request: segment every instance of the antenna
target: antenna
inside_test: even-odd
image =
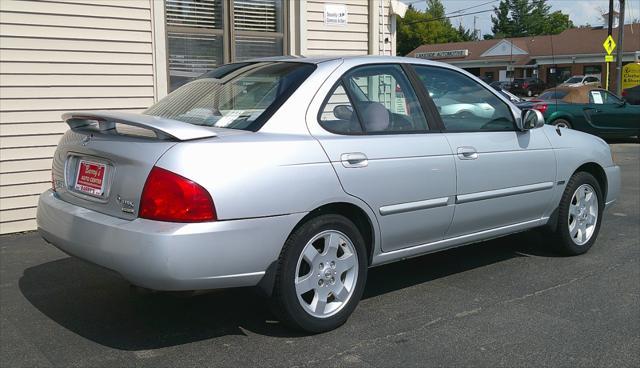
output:
[[[552,62],[554,66],[554,69],[557,75],[557,66],[555,60],[555,56],[553,44],[553,35],[550,35],[550,41],[552,57]],[[557,82],[554,86],[554,94],[555,106],[557,112],[558,99],[557,96]]]

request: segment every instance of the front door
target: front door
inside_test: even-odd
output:
[[[382,250],[389,251],[435,241],[442,239],[452,220],[454,205],[453,200],[455,193],[455,165],[451,150],[444,135],[433,130],[420,104],[413,87],[401,65],[397,64],[371,64],[357,67],[347,71],[335,85],[321,108],[318,120],[323,129],[313,133],[324,148],[346,192],[366,202],[376,214],[381,230]]]
[[[640,107],[623,103],[623,101],[608,91],[604,90],[591,90],[589,93],[589,104],[585,108],[585,116],[592,126],[597,129],[597,132],[610,134],[629,135],[638,131],[638,121],[640,121]]]
[[[414,66],[415,70],[431,96],[441,116],[444,132],[454,153],[457,176],[456,208],[453,223],[446,235],[448,238],[540,219],[549,205],[556,175],[556,161],[550,143],[541,128],[523,132],[516,131],[512,109],[493,93],[466,75],[451,69],[432,66]]]

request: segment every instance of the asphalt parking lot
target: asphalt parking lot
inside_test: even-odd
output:
[[[620,201],[606,213],[598,241],[588,254],[570,259],[550,253],[540,232],[529,232],[372,269],[363,300],[345,326],[318,336],[297,334],[280,325],[265,307],[265,301],[250,289],[227,290],[189,298],[131,293],[127,282],[97,267],[69,257],[42,241],[36,233],[1,236],[0,271],[0,366],[230,366],[397,366],[583,366],[640,367],[640,144],[614,144],[615,159],[622,168],[623,184]]]

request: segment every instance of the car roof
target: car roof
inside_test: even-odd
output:
[[[562,98],[560,100],[571,103],[589,103],[588,93],[593,90],[604,90],[601,88],[595,87],[591,85],[584,85],[586,86],[570,87],[555,87],[547,89],[540,94],[542,94],[551,91],[557,91],[566,92],[566,95]]]
[[[355,63],[362,62],[363,64],[380,63],[407,63],[440,66],[451,68],[450,64],[424,59],[412,57],[386,56],[369,55],[357,56],[342,56],[338,55],[334,56],[316,57],[305,57],[292,55],[294,56],[281,56],[258,58],[244,61],[247,62],[278,61],[287,62],[298,62],[316,64],[336,60],[349,61]]]

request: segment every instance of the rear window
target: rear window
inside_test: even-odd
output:
[[[581,77],[573,77],[569,79],[564,83],[578,83],[582,82],[583,78]]]
[[[266,121],[315,69],[315,65],[306,63],[286,62],[258,62],[254,63],[229,64],[221,67],[221,71],[215,70],[181,87],[147,109],[144,114],[177,120],[196,125],[257,131]]]
[[[562,91],[558,90],[560,91],[548,91],[541,94],[538,97],[539,100],[547,100],[562,99],[569,93],[566,91]]]

